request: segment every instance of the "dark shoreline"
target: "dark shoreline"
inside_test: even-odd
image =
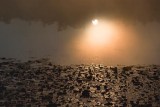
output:
[[[59,65],[55,65],[46,59],[38,60],[30,60],[26,62],[22,62],[18,60],[13,59],[1,58],[0,63],[0,106],[14,106],[21,107],[25,106],[29,107],[34,106],[45,106],[54,107],[58,106],[63,107],[80,107],[78,106],[87,107],[97,106],[102,107],[102,106],[109,107],[125,107],[129,106],[134,107],[158,107],[160,103],[160,67],[159,65],[143,65],[121,66],[106,66],[99,64],[90,64],[71,65],[65,66]]]

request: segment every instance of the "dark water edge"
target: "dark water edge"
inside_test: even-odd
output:
[[[48,59],[45,58],[41,59],[34,59],[26,61],[22,61],[11,58],[0,58],[0,106],[12,107],[13,106],[21,107],[25,106],[30,107],[36,106],[59,107],[98,107],[146,107],[158,107],[160,103],[160,65],[134,65],[128,66],[122,65],[110,66],[99,64],[83,64],[61,65],[55,64]]]

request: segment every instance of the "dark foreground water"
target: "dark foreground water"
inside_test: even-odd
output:
[[[115,66],[93,65],[95,64],[87,65],[82,64],[80,65],[71,65],[67,66],[55,65],[45,59],[37,60],[33,60],[25,62],[21,62],[14,59],[1,58],[0,61],[0,106],[13,107],[15,106],[20,107],[35,107],[39,106],[43,107],[47,106],[48,107],[94,107],[152,107],[158,107],[160,104],[160,66],[156,65],[147,65],[139,66],[141,65],[129,66]]]

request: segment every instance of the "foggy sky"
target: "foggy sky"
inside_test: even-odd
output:
[[[0,57],[11,57],[21,59],[25,59],[31,57],[38,57],[36,58],[48,57],[52,58],[55,63],[65,64],[82,63],[87,63],[95,62],[109,64],[160,64],[160,29],[160,0],[1,0],[0,3]],[[106,48],[105,51],[105,56],[96,56],[96,58],[91,57],[87,57],[79,55],[79,53],[84,53],[74,47],[76,44],[72,44],[73,40],[76,43],[81,42],[77,38],[81,35],[87,23],[91,23],[92,18],[98,18],[102,17],[107,20],[114,19],[111,21],[118,20],[124,24],[124,25],[135,33],[133,34],[124,35],[125,39],[120,37],[122,40],[115,45],[115,47],[110,49]]]
[[[154,21],[160,21],[160,5],[159,7],[160,1],[158,0],[1,0],[0,3],[0,21],[4,21],[4,22],[8,23],[13,19],[20,19],[28,21],[41,21],[45,24],[52,24],[56,21],[59,25],[59,29],[62,29],[68,26],[76,27],[83,26],[84,23],[94,17],[99,16],[115,18],[132,21],[140,21],[144,23]]]

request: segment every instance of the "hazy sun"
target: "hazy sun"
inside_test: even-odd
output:
[[[87,30],[87,38],[88,44],[90,44],[94,46],[96,45],[97,46],[103,46],[111,40],[110,38],[112,37],[115,29],[113,28],[112,24],[108,22],[108,23],[103,21],[97,20],[99,19],[96,19],[92,20],[92,24],[95,26],[89,26]]]
[[[90,58],[93,57],[107,57],[107,55],[112,55],[118,56],[120,55],[115,52],[118,52],[124,48],[126,48],[130,45],[130,41],[128,40],[133,40],[131,39],[133,38],[129,39],[127,38],[131,38],[127,35],[135,35],[135,33],[125,24],[120,21],[115,20],[103,19],[99,18],[99,19],[90,20],[86,26],[81,32],[80,30],[80,34],[78,37],[75,41],[77,51],[77,55],[81,56],[85,56]],[[126,45],[127,44],[129,45]]]
[[[92,19],[92,23],[93,25],[97,25],[98,24],[98,20],[97,19],[94,19],[93,21]]]

